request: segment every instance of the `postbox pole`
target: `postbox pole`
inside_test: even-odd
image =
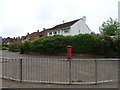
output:
[[[72,84],[71,81],[72,81],[71,78],[71,73],[72,75],[71,70],[71,65],[72,53],[72,46],[68,45],[67,48],[67,58],[69,62],[69,84],[71,85]]]

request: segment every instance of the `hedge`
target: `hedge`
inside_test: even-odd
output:
[[[80,53],[91,54],[107,56],[119,56],[120,54],[120,38],[112,39],[111,37],[107,36],[100,36],[89,34],[78,34],[80,35],[70,36],[64,36],[60,35],[52,36],[42,37],[38,39],[31,41],[18,42],[12,43],[9,45],[9,49],[12,51],[14,51],[18,50],[18,51],[22,50],[26,52],[38,52],[42,54],[57,54],[66,53],[66,49],[67,45],[69,45],[73,46],[73,53]]]

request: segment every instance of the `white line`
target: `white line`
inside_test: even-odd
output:
[[[57,82],[53,81],[55,82],[51,81],[40,81],[26,80],[22,80],[23,82],[27,82],[40,83],[49,83],[62,84],[69,84],[69,82]],[[72,84],[96,84],[96,82],[91,82],[93,81],[89,82],[72,82]],[[118,81],[117,79],[112,79],[114,80],[105,80],[97,81],[98,84],[101,83],[109,82]],[[4,76],[3,78],[12,80],[19,81],[19,79],[17,79],[6,77]]]

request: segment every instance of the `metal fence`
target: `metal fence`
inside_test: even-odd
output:
[[[64,59],[47,59],[43,58],[29,59],[21,58],[23,59],[16,59],[6,58],[2,58],[2,77],[10,79],[15,80],[22,82],[29,82],[42,83],[46,83],[65,84],[95,84],[99,83],[117,81],[118,79],[118,63],[119,59],[68,59],[70,60]]]

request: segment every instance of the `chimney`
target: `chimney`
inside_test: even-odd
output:
[[[86,16],[83,16],[82,18],[86,25]]]
[[[45,29],[46,28],[43,28],[43,32]]]
[[[26,34],[29,35],[29,33]]]
[[[63,20],[63,25],[65,22],[65,20]]]
[[[39,30],[36,31],[39,32]]]

